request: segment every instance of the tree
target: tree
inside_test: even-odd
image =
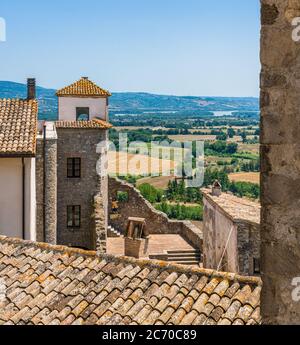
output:
[[[216,139],[219,141],[226,141],[227,139],[227,134],[226,133],[222,133],[218,135],[217,135]]]
[[[247,134],[244,130],[241,134],[241,136],[243,143],[246,143],[247,141]]]
[[[237,152],[238,148],[238,144],[236,143],[229,143],[226,148],[226,153],[231,154],[235,154]]]
[[[229,138],[233,138],[236,134],[235,130],[231,127],[229,128],[228,129],[227,133]]]

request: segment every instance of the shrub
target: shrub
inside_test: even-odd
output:
[[[150,203],[154,203],[161,202],[163,197],[163,191],[158,189],[157,189],[151,185],[146,183],[143,184],[138,187],[143,197],[149,201]]]
[[[199,221],[203,220],[203,206],[199,205],[200,206],[187,206],[178,204],[176,205],[171,205],[165,202],[156,205],[156,209],[166,214],[170,219],[185,220],[192,220]]]
[[[117,194],[117,201],[120,202],[127,202],[129,199],[128,193],[126,192],[118,191]]]

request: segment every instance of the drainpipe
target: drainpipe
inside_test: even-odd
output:
[[[45,243],[46,239],[46,125],[44,122],[43,131],[43,240]]]
[[[26,236],[25,229],[25,162],[23,157],[22,159],[22,237],[24,241]]]

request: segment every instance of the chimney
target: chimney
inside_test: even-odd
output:
[[[144,218],[140,218],[130,217],[128,220],[128,224],[125,236],[125,240],[124,244],[125,248],[125,256],[137,258],[137,259],[142,258],[148,257],[149,241],[149,233],[146,226],[146,222]]]
[[[27,98],[28,100],[32,100],[36,99],[36,79],[34,78],[28,78],[27,81]]]
[[[217,180],[216,180],[213,185],[212,188],[212,195],[215,196],[219,197],[222,193],[222,187],[219,181]]]

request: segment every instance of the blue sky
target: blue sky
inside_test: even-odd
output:
[[[136,91],[178,95],[224,96],[258,96],[259,84],[259,0],[218,0],[212,1],[200,0],[27,0],[1,0],[0,9],[0,16],[6,20],[7,30],[7,41],[0,44],[0,80],[9,80],[23,82],[29,76],[36,77],[40,86],[58,88],[76,80],[81,76],[88,76],[102,86],[112,91]]]

